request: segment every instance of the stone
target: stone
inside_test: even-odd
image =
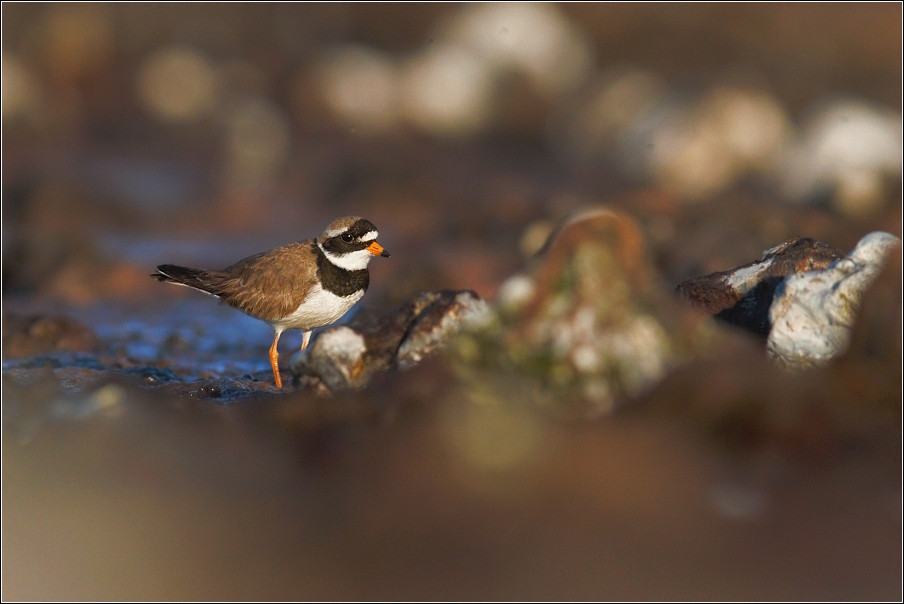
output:
[[[396,355],[396,364],[401,369],[406,369],[414,366],[426,357],[436,353],[457,333],[463,328],[479,327],[489,317],[489,308],[485,301],[471,291],[463,291],[448,295],[438,296],[425,310],[418,315],[401,344]]]
[[[364,336],[347,326],[343,325],[325,330],[319,335],[311,349],[304,366],[304,374],[316,376],[333,392],[363,386],[366,382],[364,356],[367,350]]]
[[[877,231],[864,236],[849,255],[824,269],[790,276],[778,286],[770,311],[771,330],[767,342],[767,352],[772,359],[789,370],[799,370],[826,364],[846,352],[864,292],[869,288],[891,251],[902,243],[895,235]]]
[[[128,376],[132,376],[138,379],[142,385],[152,387],[171,382],[179,381],[179,378],[168,369],[150,366],[139,366],[135,367],[129,367],[122,369],[122,373]]]
[[[393,369],[409,369],[425,358],[439,352],[460,330],[480,324],[490,314],[486,303],[472,291],[435,291],[420,294],[396,309],[382,314],[377,314],[366,311],[359,312],[350,324],[330,327],[321,331],[314,339],[307,355],[296,354],[290,363],[291,370],[303,385],[307,385],[324,394],[362,388],[367,385],[376,374]]]
[[[778,285],[789,275],[827,268],[832,262],[844,258],[844,252],[811,238],[797,237],[764,252],[760,259],[731,270],[718,272],[688,280],[678,285],[675,291],[693,305],[713,315],[719,320],[765,338],[770,331],[769,311]]]
[[[208,378],[193,382],[173,381],[162,383],[153,389],[164,396],[170,396],[178,398],[187,398],[199,400],[213,401],[219,404],[228,404],[241,400],[245,401],[255,399],[261,400],[270,399],[277,395],[271,381],[261,380],[223,378]],[[141,383],[146,388],[148,383]]]

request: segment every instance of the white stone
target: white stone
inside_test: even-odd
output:
[[[787,368],[794,370],[823,365],[844,353],[848,347],[851,332],[863,294],[876,277],[890,251],[902,242],[896,237],[886,232],[873,232],[862,238],[855,248],[847,257],[837,261],[824,270],[799,273],[787,277],[778,287],[770,311],[771,329],[767,343],[767,352],[771,358]]]
[[[572,361],[578,371],[585,373],[594,373],[600,367],[601,363],[600,355],[592,346],[586,344],[576,347],[572,352]]]
[[[536,291],[536,285],[533,279],[525,275],[518,274],[511,277],[504,282],[500,288],[498,294],[498,302],[503,308],[516,309],[522,307],[532,299]]]
[[[335,392],[351,388],[359,387],[363,385],[361,372],[363,368],[363,358],[366,351],[366,344],[362,336],[349,327],[345,326],[338,326],[324,330],[317,339],[307,361],[314,371],[326,384],[331,391]]]

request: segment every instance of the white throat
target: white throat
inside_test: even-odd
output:
[[[370,260],[374,257],[372,253],[366,250],[361,250],[342,255],[337,255],[325,250],[318,241],[318,246],[332,264],[343,269],[352,271],[366,269]]]

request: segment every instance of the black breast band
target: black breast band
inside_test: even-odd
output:
[[[355,270],[347,270],[333,264],[326,256],[315,241],[312,246],[317,262],[317,275],[321,282],[323,289],[341,297],[346,297],[361,291],[366,291],[369,284],[369,273],[367,269]]]

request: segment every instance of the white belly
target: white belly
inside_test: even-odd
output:
[[[299,329],[307,331],[333,323],[339,319],[363,296],[365,292],[361,291],[346,297],[341,297],[324,290],[318,283],[310,292],[298,308],[291,314],[279,320],[269,322],[275,330],[280,331],[287,329]]]

